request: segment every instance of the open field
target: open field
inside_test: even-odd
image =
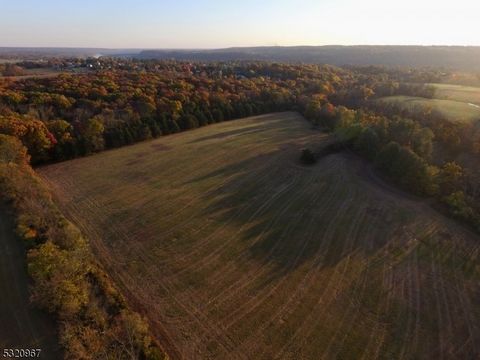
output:
[[[228,122],[38,169],[40,174],[51,187],[61,208],[88,236],[99,260],[127,295],[131,303],[148,317],[155,334],[174,358],[261,359],[433,359],[478,358],[480,354],[480,295],[479,238],[433,210],[423,201],[393,190],[378,179],[366,164],[352,155],[340,154],[327,156],[311,167],[299,166],[300,149],[309,144],[314,147],[327,141],[327,136],[310,128],[310,124],[295,113],[281,113]]]
[[[46,314],[33,308],[29,301],[29,279],[26,267],[25,250],[20,241],[13,233],[13,225],[9,216],[5,213],[5,209],[0,206],[0,325],[0,350],[9,348],[26,349],[42,348],[41,359],[56,359],[61,357],[56,344],[55,322]]]
[[[435,98],[439,99],[450,100],[461,102],[468,103],[480,106],[480,88],[460,85],[446,84],[433,83],[428,85],[432,86],[436,89],[435,94]]]
[[[62,74],[68,74],[73,75],[84,74],[89,71],[85,69],[65,70],[58,70],[51,68],[41,68],[39,69],[28,69],[24,71],[24,75],[12,76],[0,76],[0,80],[3,79],[13,80],[16,81],[28,79],[36,79],[49,78],[58,76]]]
[[[55,77],[63,73],[65,73],[64,72],[53,69],[46,68],[48,69],[30,69],[24,70],[24,75],[12,76],[0,76],[0,79],[4,79],[15,80],[15,81],[28,79],[33,78],[37,79]]]
[[[381,98],[375,101],[395,102],[401,103],[408,107],[412,108],[418,106],[425,107],[429,107],[439,112],[452,121],[459,122],[457,121],[464,122],[475,121],[480,119],[480,107],[476,104],[459,101],[439,99],[429,99],[420,97],[402,96],[390,96]]]
[[[16,63],[22,60],[18,59],[8,59],[0,58],[0,64],[3,64]]]

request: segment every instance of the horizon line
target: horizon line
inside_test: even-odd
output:
[[[6,46],[0,45],[0,49],[67,49],[74,50],[72,49],[106,50],[167,50],[171,51],[186,50],[195,50],[199,51],[218,50],[236,49],[249,48],[305,48],[312,47],[310,48],[319,47],[447,47],[476,48],[480,48],[480,45],[469,45],[447,44],[398,44],[348,44],[350,45],[342,44],[327,44],[323,45],[244,45],[236,46],[214,47],[178,47],[173,48],[165,47],[106,47],[84,46]]]

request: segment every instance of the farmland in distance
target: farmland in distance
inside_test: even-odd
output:
[[[417,108],[429,108],[436,111],[441,114],[447,119],[452,122],[473,122],[480,119],[480,106],[470,103],[455,100],[439,99],[431,99],[419,97],[405,96],[402,95],[398,96],[393,96],[383,97],[376,100],[375,101],[398,104],[402,105],[402,108],[413,110]]]
[[[289,359],[352,358],[358,359],[423,358],[474,358],[480,356],[480,297],[479,238],[433,210],[426,201],[407,196],[389,187],[361,160],[347,153],[328,155],[312,166],[299,165],[300,149],[307,146],[316,149],[329,139],[296,113],[280,113],[223,123],[75,160],[43,167],[37,170],[51,188],[61,209],[88,237],[99,261],[108,271],[134,307],[148,318],[154,334],[169,350],[172,358],[262,359],[283,358]]]
[[[450,100],[467,103],[472,105],[476,105],[480,107],[480,88],[476,87],[460,85],[453,84],[431,83],[433,84],[426,84],[435,88],[435,98],[439,99]]]

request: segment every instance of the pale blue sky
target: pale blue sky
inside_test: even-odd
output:
[[[414,0],[393,1],[383,0],[253,0],[232,1],[200,0],[0,0],[0,46],[56,46],[124,48],[214,48],[234,46],[279,45],[369,44],[480,45],[480,26],[478,22],[480,11],[480,0],[458,0],[454,1]]]

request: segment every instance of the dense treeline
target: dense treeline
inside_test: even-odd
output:
[[[268,77],[265,67],[252,65],[238,70],[224,66],[176,64],[165,63],[142,71],[113,70],[79,75],[66,74],[50,79],[40,79],[11,82],[4,81],[0,86],[0,132],[20,138],[30,151],[33,163],[55,160],[62,160],[132,143],[213,123],[253,115],[294,108],[296,93],[307,86],[315,86],[316,79],[324,84],[339,80],[331,69],[327,68],[323,72],[316,67],[302,76],[315,75],[310,78],[296,78],[295,66],[289,71],[282,71],[283,76]]]
[[[405,118],[409,118],[431,129],[440,148],[445,152],[448,157],[453,158],[462,153],[478,153],[480,149],[480,129],[479,122],[470,122],[459,119],[455,122],[447,118],[441,113],[432,108],[420,105],[409,107],[404,106],[400,103],[394,102],[373,101],[366,104],[369,109],[377,114],[381,114],[387,117],[400,116]]]
[[[34,302],[56,316],[59,326],[59,338],[67,359],[97,359],[101,358],[122,359],[142,358],[149,359],[164,359],[164,354],[154,344],[150,336],[146,322],[136,313],[129,310],[122,296],[113,286],[111,281],[95,262],[87,243],[76,227],[64,218],[54,204],[50,195],[29,165],[29,156],[25,147],[14,137],[0,134],[0,192],[3,200],[9,204],[15,215],[17,235],[28,245],[28,271],[33,280],[32,297]]]
[[[329,66],[276,64],[270,63],[219,63],[197,64],[170,62],[107,59],[91,59],[53,59],[49,61],[58,68],[79,67],[93,70],[87,73],[66,74],[53,78],[16,81],[0,80],[0,132],[18,137],[28,148],[34,164],[47,161],[57,161],[90,154],[95,152],[222,121],[269,112],[296,109],[298,104],[305,101],[305,97],[351,108],[359,108],[367,105],[369,99],[389,95],[433,96],[433,88],[421,84],[426,81],[440,81],[442,73],[431,70],[394,70],[376,67],[344,69]],[[19,63],[25,68],[34,67],[34,63]]]

